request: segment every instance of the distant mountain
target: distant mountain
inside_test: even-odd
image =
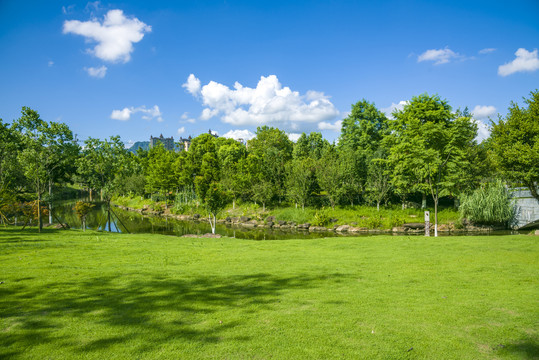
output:
[[[145,150],[149,150],[149,146],[150,142],[148,141],[138,141],[134,143],[133,146],[128,149],[128,151],[130,151],[136,154],[136,153],[139,148]]]

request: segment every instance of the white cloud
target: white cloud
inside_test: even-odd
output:
[[[318,125],[318,129],[322,130],[326,130],[341,131],[342,125],[342,120],[339,120],[332,124],[329,122],[320,122]]]
[[[515,53],[516,57],[513,61],[500,66],[499,65],[498,72],[499,76],[507,76],[517,72],[531,72],[535,71],[539,69],[539,63],[538,50],[536,49],[533,51],[528,51],[523,48],[519,48]]]
[[[496,48],[484,48],[486,49],[481,49],[479,52],[479,54],[487,54],[493,52],[497,50]]]
[[[93,49],[89,49],[90,53],[103,60],[113,62],[123,61],[128,62],[133,51],[133,44],[142,40],[144,34],[151,31],[151,26],[147,25],[136,18],[129,18],[124,15],[122,10],[117,9],[108,11],[102,23],[95,19],[83,22],[76,20],[65,21],[63,25],[63,34],[71,33],[84,36],[87,42],[97,42],[97,44]]]
[[[255,88],[245,87],[236,81],[233,89],[219,83],[212,81],[200,88],[200,80],[191,74],[183,86],[193,95],[199,97],[205,107],[200,118],[205,120],[218,115],[223,122],[237,126],[253,125],[271,125],[280,127],[285,129],[298,130],[303,126],[310,125],[336,117],[339,113],[327,96],[320,92],[309,91],[304,95],[300,95],[298,91],[293,91],[288,87],[283,87],[275,75],[264,77],[263,75]]]
[[[150,120],[155,119],[159,122],[163,122],[162,114],[159,109],[159,108],[156,104],[151,108],[147,108],[143,106],[135,108],[135,107],[125,108],[121,110],[113,110],[110,116],[110,118],[115,120],[126,121],[130,119],[131,115],[139,112],[143,113],[142,118],[146,120]]]
[[[433,61],[435,65],[447,63],[451,61],[452,59],[460,57],[460,55],[454,52],[447,47],[444,49],[431,49],[426,51],[422,54],[418,56],[418,62],[427,61]]]
[[[237,140],[243,139],[244,141],[248,141],[256,136],[257,135],[250,131],[245,129],[246,130],[231,130],[224,134],[223,137],[227,138],[231,138]]]
[[[182,121],[183,120],[187,120],[189,118],[189,114],[188,112],[184,112],[181,116]]]
[[[184,133],[185,133],[185,127],[179,127],[177,131],[178,135],[180,135]]]
[[[84,69],[90,76],[98,78],[104,78],[106,74],[107,70],[107,68],[106,66],[102,66],[98,68],[91,67],[87,68],[84,68]]]
[[[384,112],[389,119],[393,119],[393,115],[392,117],[393,112],[397,111],[401,111],[404,107],[406,105],[410,102],[408,101],[399,101],[399,103],[392,103],[389,107],[383,108],[380,109],[381,112]]]
[[[497,109],[493,106],[486,106],[476,105],[472,111],[473,117],[476,119],[484,119],[489,117],[495,114]]]
[[[214,109],[204,108],[199,118],[202,120],[208,120],[213,117],[217,115],[218,115],[219,111],[216,109]]]
[[[199,93],[201,88],[201,84],[200,79],[196,78],[194,74],[190,74],[188,78],[186,83],[182,84],[182,88],[183,87],[190,93],[195,96]]]
[[[48,67],[52,67],[54,65],[54,61],[50,60],[52,61],[48,61]]]
[[[300,138],[301,134],[299,133],[287,133],[288,138],[293,142],[295,143]]]
[[[475,139],[477,142],[481,142],[486,139],[490,136],[490,127],[483,122],[479,120],[475,120],[476,123],[478,127],[478,130],[477,135]]]
[[[130,117],[132,112],[128,107],[125,108],[121,110],[113,110],[111,114],[110,118],[116,120],[125,121],[129,120]]]

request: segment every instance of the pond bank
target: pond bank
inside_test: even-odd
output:
[[[338,219],[330,219],[333,225],[325,226],[318,226],[308,223],[298,223],[293,221],[283,220],[277,220],[271,215],[262,220],[253,218],[249,216],[239,216],[231,217],[229,216],[224,219],[218,219],[216,223],[230,227],[245,229],[267,229],[283,231],[317,232],[324,233],[332,232],[342,234],[370,234],[383,233],[406,234],[421,234],[425,233],[425,224],[420,222],[407,223],[387,229],[361,227],[357,226],[357,223],[343,224],[338,223]],[[155,211],[146,206],[142,208],[133,208],[116,204],[114,206],[125,211],[136,212],[144,216],[165,218],[198,223],[207,221],[207,219],[199,214],[188,215],[184,214],[173,214],[168,210]],[[438,231],[447,234],[451,233],[460,234],[472,232],[475,233],[487,233],[497,231],[504,231],[508,229],[500,227],[486,226],[475,226],[471,224],[466,224],[461,228],[457,228],[454,223],[438,224]],[[430,231],[434,232],[434,224],[431,222]]]

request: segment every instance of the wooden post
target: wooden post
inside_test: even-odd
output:
[[[430,236],[430,215],[429,211],[425,211],[424,213],[425,225],[425,236]]]

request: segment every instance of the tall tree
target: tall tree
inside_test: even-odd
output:
[[[530,93],[530,97],[523,100],[528,107],[521,107],[516,103],[512,102],[505,120],[500,117],[497,124],[492,123],[492,131],[489,145],[492,151],[496,165],[504,177],[512,182],[526,186],[530,191],[533,197],[539,201],[539,90],[535,90]]]
[[[386,199],[391,188],[389,163],[387,160],[387,153],[385,149],[380,148],[380,149],[376,151],[368,163],[368,174],[366,186],[366,194],[368,199],[376,204],[378,212],[380,208],[380,203]]]
[[[437,95],[433,96],[423,94],[413,98],[402,110],[393,114],[395,118],[391,125],[393,146],[391,147],[389,159],[393,164],[400,162],[401,170],[413,176],[416,183],[429,191],[433,199],[435,207],[435,236],[437,236],[437,215],[439,198],[450,193],[451,189],[455,186],[454,179],[459,177],[457,174],[465,169],[463,165],[469,161],[466,151],[474,141],[477,131],[477,125],[468,117],[462,116],[458,117],[453,113],[448,103]]]
[[[63,179],[71,172],[79,150],[78,146],[70,129],[65,124],[52,122],[49,123],[41,119],[37,112],[27,107],[22,107],[22,117],[15,121],[14,126],[21,134],[24,144],[24,148],[19,155],[23,166],[26,177],[30,179],[36,192],[37,202],[39,230],[41,231],[43,224],[41,213],[41,204],[42,196],[48,186],[50,195],[52,195],[52,185],[55,181]],[[49,208],[53,207],[50,202]]]
[[[124,164],[127,156],[127,152],[119,136],[113,136],[108,139],[103,140],[92,138],[85,140],[82,155],[78,162],[78,172],[81,179],[92,189],[101,190],[102,200],[107,204],[108,224],[108,230],[111,231],[111,206],[110,201],[118,186],[118,179],[122,174]]]
[[[305,204],[308,200],[313,190],[314,184],[316,180],[315,175],[315,161],[309,157],[301,159],[292,159],[287,165],[287,170],[286,187],[288,192],[288,196],[297,204],[299,203],[304,211]]]
[[[343,192],[342,183],[343,185],[343,177],[340,164],[339,154],[333,149],[326,152],[317,163],[316,172],[316,177],[321,190],[325,192],[333,210]]]
[[[292,157],[293,145],[284,131],[271,127],[265,126],[257,127],[256,137],[248,141],[248,151],[259,159],[261,163],[260,169],[261,173],[258,177],[270,182],[278,197],[282,197],[285,193],[284,189],[285,175],[285,165]]]
[[[160,143],[156,146],[152,147],[148,153],[148,157],[146,171],[146,187],[150,192],[157,191],[165,197],[165,207],[167,207],[168,199],[168,194],[176,187],[177,181],[174,170],[175,152],[166,150],[162,143]]]

